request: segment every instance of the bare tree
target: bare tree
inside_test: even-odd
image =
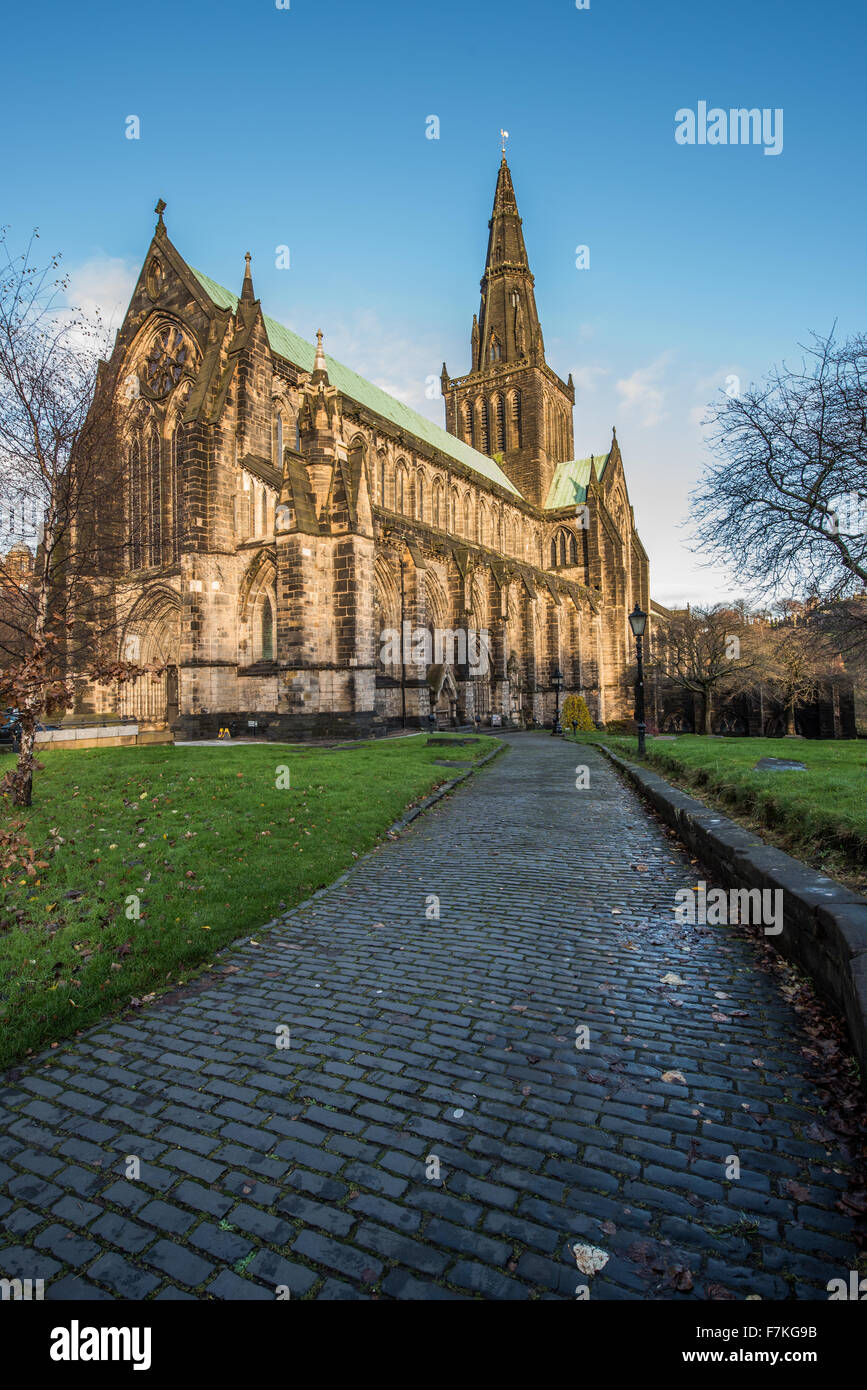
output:
[[[823,631],[814,611],[795,603],[782,603],[780,607],[782,617],[777,622],[759,624],[754,634],[756,678],[765,684],[783,707],[787,736],[796,736],[795,714],[797,706],[814,702],[822,685],[845,677],[845,670],[839,653]]]
[[[733,563],[759,594],[775,596],[784,593],[832,602],[867,589],[867,337],[860,335],[838,345],[833,330],[826,338],[815,335],[799,368],[775,367],[763,383],[713,406],[705,423],[711,427],[710,444],[719,456],[692,494],[692,517],[697,538],[710,561]],[[867,622],[861,629],[861,640],[867,640]]]
[[[728,606],[720,604],[709,608],[690,607],[685,610],[673,610],[666,616],[659,615],[655,621],[655,666],[660,675],[686,691],[702,697],[702,733],[711,734],[714,696],[723,689],[730,694],[747,689],[753,665],[749,627],[745,622],[743,605]]]
[[[65,712],[74,702],[76,681],[132,680],[142,673],[134,665],[117,660],[117,616],[111,589],[111,578],[123,570],[129,543],[122,488],[118,486],[114,391],[97,357],[104,336],[99,325],[70,310],[65,297],[69,282],[59,274],[59,256],[50,257],[44,265],[34,264],[36,232],[22,255],[11,256],[4,234],[0,238],[0,481],[5,504],[22,510],[25,502],[35,505],[42,521],[33,571],[22,572],[19,556],[0,556],[0,704],[13,704],[21,720],[21,745],[16,767],[1,782],[17,806],[31,804],[37,722]]]

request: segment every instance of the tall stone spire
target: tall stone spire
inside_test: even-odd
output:
[[[447,429],[482,453],[495,458],[525,498],[539,507],[545,506],[557,463],[574,457],[572,418],[575,394],[573,382],[564,382],[547,363],[531,273],[510,168],[503,152],[497,176],[482,285],[480,315],[474,316],[471,333],[471,364],[469,374],[451,379],[444,371],[442,383]]]
[[[541,330],[534,295],[534,277],[531,273],[510,169],[503,153],[498,173],[491,218],[485,267],[481,283],[481,305],[477,327],[473,327],[473,364],[476,371],[496,362],[513,363],[527,359],[535,361],[542,350]]]

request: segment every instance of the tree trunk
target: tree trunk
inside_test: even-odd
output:
[[[796,737],[795,718],[795,703],[793,699],[786,705],[786,737]]]
[[[702,733],[709,736],[712,732],[712,702],[710,689],[708,688],[704,692],[703,726]]]
[[[21,719],[21,743],[15,772],[12,777],[13,793],[13,802],[14,806],[29,807],[32,803],[32,788],[35,760],[33,751],[35,743],[35,720],[22,712]]]

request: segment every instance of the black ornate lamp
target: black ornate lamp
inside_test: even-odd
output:
[[[552,681],[554,687],[556,700],[555,713],[552,730],[552,737],[562,733],[559,714],[560,708],[560,695],[564,682],[564,677],[562,672],[557,666],[553,672]]]
[[[629,622],[636,640],[637,658],[636,705],[635,715],[638,734],[638,755],[642,758],[645,754],[645,742],[646,734],[642,644],[647,622],[647,615],[636,601],[635,608],[629,616]]]

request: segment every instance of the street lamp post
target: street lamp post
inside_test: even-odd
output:
[[[552,737],[562,733],[562,729],[559,716],[560,702],[560,694],[564,681],[563,675],[558,666],[554,671],[552,679],[555,690],[556,703],[555,713],[552,730]]]
[[[642,642],[646,627],[647,615],[636,601],[635,608],[629,616],[629,622],[633,633],[636,639],[637,659],[636,706],[635,714],[638,733],[638,752],[639,758],[645,756],[645,740],[646,732]]]

